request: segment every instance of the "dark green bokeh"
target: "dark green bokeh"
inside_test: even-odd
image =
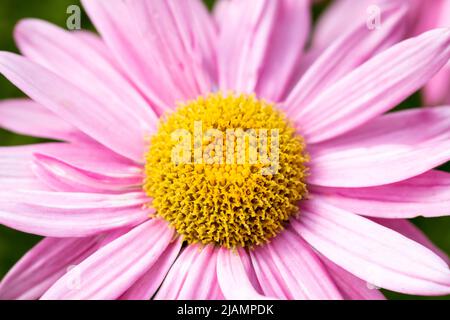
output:
[[[54,23],[64,27],[68,16],[66,12],[68,6],[74,4],[79,5],[79,1],[73,0],[42,0],[38,1],[22,0],[2,0],[0,6],[0,50],[17,51],[12,38],[13,27],[21,18],[32,17],[43,19]],[[39,240],[39,237],[25,234],[0,226],[0,278],[4,275],[11,266],[30,248]],[[414,221],[430,238],[446,252],[450,254],[450,218],[445,217],[434,219],[417,219]],[[28,144],[39,142],[41,140],[35,138],[25,137],[13,134],[0,129],[0,145],[4,146]],[[20,91],[13,86],[6,80],[0,76],[0,100],[13,97],[19,97],[23,96]],[[416,94],[395,109],[398,110],[420,106],[420,95]],[[389,292],[385,292],[389,298],[396,299],[402,299],[419,298]],[[92,27],[87,17],[84,15],[82,21],[82,28],[92,29]],[[314,8],[314,15],[315,19],[325,7],[324,6]],[[213,6],[214,0],[204,0],[210,9]],[[450,164],[441,167],[442,170],[450,171]],[[442,297],[449,299],[450,297]]]

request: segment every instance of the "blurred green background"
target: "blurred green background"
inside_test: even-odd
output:
[[[12,36],[14,26],[20,19],[28,17],[34,17],[46,20],[64,27],[68,16],[66,13],[67,7],[74,4],[79,5],[79,1],[71,0],[42,0],[38,1],[22,0],[1,0],[0,9],[0,50],[12,51],[17,52]],[[41,238],[34,236],[25,234],[0,226],[0,279],[22,255],[36,243]],[[414,221],[433,241],[450,255],[450,217],[430,219],[419,218]],[[0,146],[21,145],[35,143],[41,140],[17,135],[0,129]],[[0,75],[0,100],[15,97],[20,97],[24,95]],[[397,109],[402,109],[416,107],[420,105],[420,95],[416,94],[400,105]],[[397,294],[389,292],[385,292],[388,297],[392,299],[421,299],[423,298]],[[94,29],[85,14],[82,18],[82,27],[85,29]],[[314,17],[316,18],[326,6],[326,3],[314,8]],[[450,165],[448,164],[440,168],[450,172]],[[205,0],[208,6],[212,7],[214,0]],[[450,299],[450,296],[440,298],[443,299]]]

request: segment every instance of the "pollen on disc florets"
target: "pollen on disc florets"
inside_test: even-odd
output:
[[[158,131],[151,139],[150,148],[146,155],[144,190],[152,200],[150,205],[156,209],[156,214],[169,222],[188,243],[214,244],[228,248],[247,247],[264,244],[279,233],[292,216],[298,214],[298,202],[307,195],[306,179],[308,158],[303,140],[280,112],[272,105],[251,95],[224,95],[217,93],[180,105],[176,111],[162,119]]]

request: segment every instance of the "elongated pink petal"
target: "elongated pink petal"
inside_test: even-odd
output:
[[[432,217],[450,215],[450,174],[445,172],[437,171],[430,171],[423,174],[407,180],[391,184],[376,187],[358,188],[338,188],[314,187],[314,193],[319,193],[321,198],[334,205],[348,211],[362,215],[385,218],[413,218],[419,216]]]
[[[111,49],[123,68],[140,89],[153,103],[158,112],[168,111],[175,107],[175,101],[196,97],[201,94],[211,91],[214,80],[214,71],[215,53],[214,38],[215,32],[213,24],[204,7],[197,0],[180,2],[160,0],[153,1],[137,0],[128,1],[114,0],[106,2],[99,0],[82,1],[90,17],[105,41]]]
[[[74,141],[87,141],[89,138],[77,129],[64,121],[38,104],[28,99],[13,99],[11,100],[5,100],[0,102],[0,127],[20,134],[57,140]]]
[[[106,300],[118,298],[152,267],[158,260],[168,246],[173,236],[173,232],[165,222],[159,219],[153,219],[136,227],[132,230],[103,247],[78,265],[75,269],[69,272],[60,279],[43,295],[42,299],[47,300],[65,299],[69,300]],[[75,274],[79,275],[80,281],[76,287],[70,287],[66,284]]]
[[[377,288],[370,284],[356,277],[350,273],[341,268],[329,260],[324,257],[321,257],[323,262],[326,266],[330,275],[331,275],[336,284],[346,300],[384,300],[385,298],[381,292]]]
[[[94,33],[94,32],[81,29],[81,30],[72,31],[73,35],[74,34],[87,44],[89,45],[91,49],[96,51],[98,55],[102,56],[106,60],[119,71],[123,74],[124,72],[120,67],[117,61],[112,54],[110,50],[105,43],[98,34]]]
[[[217,262],[217,276],[221,291],[226,299],[251,300],[268,299],[268,297],[261,295],[257,290],[250,279],[249,273],[246,269],[245,264],[245,259],[243,256],[248,254],[242,250],[234,251],[222,248],[218,251]]]
[[[335,137],[359,126],[392,108],[424,85],[440,68],[446,64],[450,57],[450,31],[446,29],[436,29],[415,38],[409,39],[391,47],[368,61],[328,88],[295,114],[291,119],[297,123],[299,130],[306,136],[308,143],[317,143]]]
[[[102,246],[119,236],[124,231],[120,230],[107,235],[103,234],[86,238],[46,238],[40,242],[33,248],[9,271],[0,284],[0,299],[11,300],[31,300],[38,299],[60,278],[71,269]]]
[[[269,47],[271,33],[275,26],[277,13],[280,2],[263,0],[264,1],[231,1],[225,6],[224,17],[220,20],[227,25],[219,26],[220,32],[218,47],[219,81],[220,88],[223,90],[232,90],[249,93],[254,92],[264,60],[264,57]]]
[[[310,147],[311,160],[311,175],[309,179],[310,183],[323,186],[342,187],[366,187],[383,185],[400,181],[419,175],[450,160],[450,106],[440,108],[418,109],[392,113],[379,117],[366,125],[342,136]]]
[[[44,21],[32,19],[27,19],[21,21],[15,28],[15,39],[22,53],[31,60],[36,62],[48,68],[67,80],[97,100],[104,103],[113,104],[125,115],[135,120],[135,125],[141,127],[144,132],[151,132],[156,129],[158,119],[152,109],[125,78],[101,55],[88,43],[74,33],[69,32]]]
[[[92,235],[119,228],[136,225],[146,220],[153,211],[143,207],[150,200],[145,194],[139,192],[117,195],[80,193],[34,191],[0,192],[0,224],[25,232],[52,237],[80,237]]]
[[[357,25],[363,23],[374,32],[381,30],[384,26],[386,14],[392,4],[398,5],[402,5],[408,8],[408,16],[406,20],[408,31],[423,13],[422,6],[424,1],[418,0],[360,0],[356,1],[352,0],[334,0],[324,13],[319,18],[312,39],[312,46],[313,50],[319,50],[325,48],[337,38],[341,35],[346,33]],[[375,29],[377,23],[379,22],[378,29]]]
[[[147,133],[130,117],[114,103],[109,101],[100,102],[75,86],[47,69],[20,56],[11,53],[1,52],[0,57],[0,72],[31,98],[104,145],[122,155],[139,162],[143,161],[145,150],[145,137]]]
[[[161,285],[169,270],[176,259],[181,249],[182,243],[181,237],[174,242],[169,244],[168,247],[153,266],[140,278],[119,298],[122,300],[148,300],[153,297],[155,293]]]
[[[138,181],[142,175],[142,169],[128,159],[124,158],[97,144],[93,143],[77,143],[73,144],[65,143],[45,143],[14,147],[6,147],[0,148],[0,182],[3,190],[48,190],[55,186],[45,179],[40,180],[33,169],[37,157],[51,158],[53,162],[63,163],[71,168],[85,173],[88,172],[91,177],[100,176],[107,176],[110,181],[120,181],[127,182]]]
[[[383,288],[408,294],[425,295],[444,295],[450,293],[450,269],[446,263],[430,250],[398,233],[364,218],[327,204],[323,201],[309,200],[304,207],[299,221],[292,221],[292,225],[299,234],[317,250],[326,257],[349,272],[373,285]]]
[[[398,42],[404,36],[405,30],[404,22],[406,13],[405,6],[392,6],[387,10],[383,10],[383,24],[381,30],[369,30],[365,22],[362,22],[354,28],[343,34],[330,44],[327,49],[323,52],[305,73],[289,95],[285,103],[288,112],[293,114],[306,107],[309,102],[315,98],[325,89],[339,80],[366,61],[378,53]]]
[[[16,147],[0,147],[0,184],[2,190],[11,190],[9,191],[20,189],[43,190],[47,190],[50,188],[36,178],[32,170],[33,152],[37,150],[41,150],[53,147],[58,144],[36,144],[34,145]]]
[[[37,177],[56,190],[60,191],[71,192],[104,193],[121,193],[141,190],[141,186],[143,181],[143,176],[136,174],[130,174],[129,176],[117,177],[109,175],[107,171],[103,174],[81,169],[54,158],[38,154],[35,154],[35,158],[33,170]]]
[[[232,0],[220,6],[216,13],[221,15],[218,19],[220,32],[218,55],[220,84],[222,90],[235,90],[239,92],[256,92],[257,95],[273,101],[278,101],[287,89],[287,85],[302,55],[310,27],[309,1],[304,0],[258,1],[236,1]]]
[[[105,175],[116,178],[128,178],[142,175],[142,167],[129,159],[123,157],[96,143],[79,143],[61,144],[47,144],[37,149],[33,146],[29,147],[34,150],[34,159],[41,156],[54,159],[67,164],[83,171],[88,171],[96,174]]]
[[[340,299],[341,295],[319,259],[306,242],[290,230],[286,230],[277,236],[273,242],[250,252],[257,277],[265,295],[272,296],[282,299]]]
[[[407,237],[419,243],[432,251],[437,255],[449,265],[450,265],[450,259],[447,254],[440,249],[435,245],[432,242],[421,230],[412,223],[405,219],[392,219],[376,218],[372,218],[372,220]]]
[[[156,295],[155,299],[170,300],[174,299],[181,300],[201,300],[224,299],[218,283],[216,270],[217,262],[217,254],[218,250],[212,246],[201,247],[197,245],[189,245],[181,254],[175,262],[168,274],[161,287]]]

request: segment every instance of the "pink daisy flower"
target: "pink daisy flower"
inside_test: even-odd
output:
[[[435,29],[399,43],[405,35],[404,25],[410,11],[404,5],[380,3],[384,17],[379,29],[369,30],[365,21],[357,21],[347,30],[328,34],[335,22],[333,13],[325,14],[315,31],[310,50],[304,53],[310,32],[309,0],[221,1],[211,17],[200,1],[86,0],[82,3],[102,37],[85,32],[70,33],[42,21],[26,20],[18,24],[15,36],[23,56],[5,52],[0,53],[0,72],[32,99],[0,102],[0,126],[19,133],[62,141],[0,149],[0,181],[2,185],[0,224],[19,230],[47,237],[25,255],[0,283],[0,299],[251,299],[268,298],[291,299],[383,299],[377,287],[414,295],[441,295],[450,294],[450,273],[447,257],[407,220],[418,216],[433,217],[448,215],[450,174],[433,169],[450,159],[450,106],[384,114],[428,82],[450,59],[450,30]],[[181,128],[194,136],[196,120],[213,129],[270,129],[279,131],[279,157],[276,171],[263,175],[261,163],[214,162],[225,151],[209,150],[198,162],[172,163],[175,142],[170,134]],[[198,145],[189,141],[186,146],[198,151]],[[271,136],[271,150],[278,139]]]

